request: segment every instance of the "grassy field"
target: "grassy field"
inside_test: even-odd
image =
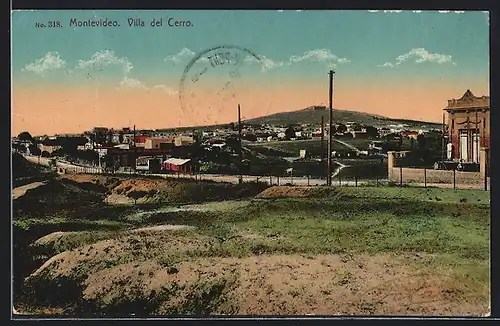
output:
[[[280,187],[236,192],[226,187],[233,197],[214,195],[223,188],[205,185],[203,196],[199,194],[203,185],[179,181],[177,185],[138,180],[80,177],[65,182],[61,192],[80,202],[80,210],[71,210],[61,203],[38,213],[25,207],[44,200],[43,188],[31,191],[19,199],[14,217],[16,308],[26,313],[85,315],[224,314],[470,314],[475,315],[487,313],[489,301],[489,224],[490,218],[489,193],[483,191],[428,188],[368,187],[312,188]],[[124,201],[130,191],[143,191],[144,196],[135,203]],[[150,188],[157,190],[154,201],[147,193]],[[45,201],[50,202],[53,195],[47,192]],[[212,198],[211,202],[201,201],[200,197]],[[103,200],[98,206],[96,197]]]
[[[321,139],[312,139],[310,140],[280,141],[257,143],[252,144],[247,146],[255,151],[259,151],[266,155],[274,155],[282,157],[298,157],[301,150],[306,150],[309,155],[316,156],[321,156]],[[349,148],[342,144],[335,142],[332,143],[333,150],[345,150]],[[323,149],[326,153],[327,147],[327,142],[325,140]]]

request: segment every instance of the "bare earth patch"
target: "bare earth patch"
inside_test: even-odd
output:
[[[74,233],[76,232],[67,232],[57,231],[52,233],[51,233],[40,238],[34,242],[34,245],[43,246],[49,245],[50,244],[67,235],[69,235]]]
[[[191,287],[197,283],[220,279],[234,279],[237,283],[227,291],[226,295],[236,308],[235,314],[251,315],[399,315],[483,315],[488,313],[488,304],[469,300],[471,294],[452,288],[446,275],[417,273],[395,257],[387,254],[374,256],[364,255],[319,255],[311,258],[298,255],[266,255],[243,258],[200,258],[169,265],[161,265],[153,260],[132,261],[90,273],[84,284],[83,296],[90,300],[98,298],[104,302],[112,302],[130,294],[132,289],[139,289],[143,297],[150,297],[161,291],[164,286],[174,284],[182,290],[163,302],[155,313],[164,314],[171,308],[189,300]],[[81,255],[76,258],[75,253],[66,252],[53,258],[60,261],[56,273],[65,273],[81,261]],[[93,246],[95,251],[99,252],[117,245],[116,241],[108,240]],[[108,259],[115,255],[108,251]],[[93,260],[99,255],[94,253]],[[41,269],[47,268],[47,262]]]
[[[314,187],[303,187],[281,186],[275,186],[267,189],[262,192],[256,196],[256,198],[269,199],[273,198],[294,197],[308,197],[312,195],[315,189]]]
[[[17,187],[12,189],[12,194],[13,200],[17,199],[20,197],[21,197],[26,194],[27,191],[33,189],[37,188],[46,184],[45,182],[35,182],[22,186]]]
[[[273,255],[271,256],[256,256],[244,259],[225,258],[216,261],[204,260],[183,263],[178,266],[180,274],[191,274],[196,271],[206,274],[210,273],[223,274],[236,270],[239,275],[240,285],[233,293],[239,304],[239,314],[256,314],[299,315],[310,314],[321,315],[330,314],[347,315],[351,314],[362,315],[458,315],[480,315],[487,311],[488,306],[461,300],[463,294],[453,293],[453,289],[447,288],[445,277],[417,274],[403,265],[396,263],[390,255],[369,256],[363,255],[347,259],[337,255],[320,255],[311,259],[296,255]]]
[[[184,225],[156,225],[158,226],[146,227],[140,228],[132,230],[132,232],[156,231],[169,231],[188,230],[192,230],[196,228],[194,226]]]

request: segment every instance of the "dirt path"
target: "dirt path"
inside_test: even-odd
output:
[[[13,199],[14,200],[24,195],[29,190],[34,189],[46,184],[45,182],[34,182],[27,185],[22,186],[14,188],[12,191],[12,195]]]
[[[357,152],[360,152],[360,150],[354,146],[338,139],[332,139],[332,140],[345,146]]]

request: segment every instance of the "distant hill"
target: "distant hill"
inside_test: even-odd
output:
[[[322,115],[324,118],[325,123],[327,123],[329,118],[329,111],[327,107],[320,106],[316,106],[296,111],[278,113],[256,118],[245,120],[246,123],[257,124],[285,125],[292,124],[320,124]],[[440,128],[441,124],[437,123],[403,119],[395,119],[361,112],[333,109],[333,119],[334,123],[338,122],[345,123],[350,122],[381,127],[393,124],[406,124],[413,127],[419,126],[427,128]]]
[[[301,124],[315,124],[320,125],[322,115],[326,124],[329,118],[329,111],[327,107],[321,106],[315,106],[296,111],[278,113],[256,118],[249,119],[242,121],[248,124],[263,124],[278,125]],[[442,128],[440,123],[403,119],[395,119],[362,112],[334,109],[333,112],[333,119],[334,123],[345,123],[350,122],[379,127],[388,126],[394,124],[405,124],[411,127],[434,128]],[[160,129],[160,131],[179,132],[184,132],[196,129],[212,130],[221,127],[226,127],[230,124],[217,124],[219,125],[201,126],[196,126]]]

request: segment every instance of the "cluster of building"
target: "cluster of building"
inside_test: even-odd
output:
[[[209,128],[204,128],[205,130],[178,132],[155,130],[137,130],[129,128],[115,129],[103,127],[96,127],[82,134],[69,134],[50,137],[34,137],[34,142],[43,156],[50,156],[70,142],[79,151],[97,151],[101,157],[108,153],[119,166],[149,166],[151,159],[160,162],[160,166],[169,166],[169,169],[180,170],[179,166],[187,166],[191,151],[190,147],[197,142],[207,150],[228,150],[229,139],[239,135],[238,126],[232,123],[226,126]],[[489,122],[490,100],[488,96],[476,97],[468,89],[460,99],[450,99],[445,110],[448,114],[447,124],[443,114],[443,126],[437,131],[444,134],[443,141],[447,151],[447,159],[465,162],[478,162],[480,148],[489,148],[490,120]],[[285,125],[253,124],[244,123],[241,128],[242,141],[263,142],[323,138],[328,136],[328,125],[321,126],[308,124]],[[403,137],[416,139],[421,134],[431,131],[424,129],[412,130],[408,125],[402,124],[382,127],[364,126],[357,123],[349,122],[334,125],[335,137],[360,138]],[[169,159],[174,161],[165,163]],[[20,141],[15,139],[13,143]]]

